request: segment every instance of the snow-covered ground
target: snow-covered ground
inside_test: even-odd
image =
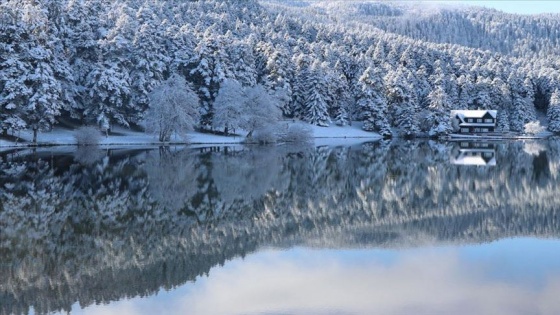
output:
[[[334,125],[327,127],[321,127],[310,125],[316,145],[349,145],[367,141],[380,139],[379,134],[365,131],[361,129],[363,124],[356,122],[349,126],[342,127]],[[124,128],[115,128],[113,131],[117,134],[101,138],[100,145],[122,145],[160,145],[157,136],[141,132],[137,132]],[[189,133],[187,141],[180,138],[173,138],[171,144],[183,144],[186,142],[190,144],[232,144],[243,143],[245,136],[224,136],[195,132]],[[38,134],[38,143],[41,145],[75,145],[74,130],[59,128],[55,128],[49,132],[42,132]],[[17,132],[16,136],[27,141],[23,143],[17,143],[0,139],[0,147],[24,147],[29,145],[32,140],[32,132],[29,130]],[[293,122],[285,122],[289,124]]]

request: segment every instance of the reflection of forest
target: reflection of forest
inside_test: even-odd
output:
[[[452,146],[425,142],[390,144],[383,143],[364,144],[361,148],[313,148],[197,149],[174,152],[157,150],[66,155],[9,153],[0,157],[0,314],[28,313],[31,307],[38,313],[69,309],[74,302],[86,305],[151,294],[191,281],[229,259],[255,251],[260,246],[290,246],[296,244],[333,248],[363,246],[394,247],[446,242],[453,243],[482,242],[513,236],[559,237],[560,198],[558,194],[560,145],[556,143],[528,144],[518,142],[496,145],[497,167],[470,167],[449,164]]]

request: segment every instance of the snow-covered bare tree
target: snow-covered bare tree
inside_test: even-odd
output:
[[[245,92],[245,98],[243,102],[241,122],[240,127],[248,132],[247,137],[251,138],[255,130],[277,123],[281,117],[281,112],[278,107],[277,100],[268,93],[264,86],[260,85],[257,85],[253,87],[247,88]]]
[[[157,87],[149,94],[149,107],[145,115],[145,122],[147,131],[157,134],[159,141],[164,142],[170,141],[172,135],[177,134],[186,138],[186,132],[193,129],[198,120],[199,116],[198,108],[199,104],[198,96],[194,92],[183,77],[177,74],[173,74],[172,76]]]
[[[214,102],[214,115],[212,123],[212,126],[216,128],[223,128],[226,135],[231,131],[236,132],[234,131],[240,127],[241,122],[243,107],[245,100],[245,91],[242,85],[236,79],[226,79],[222,84]]]

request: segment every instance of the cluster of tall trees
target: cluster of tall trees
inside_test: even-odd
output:
[[[524,125],[542,116],[548,118],[550,131],[559,132],[560,116],[556,107],[560,62],[556,54],[560,49],[556,34],[560,20],[558,16],[517,16],[484,9],[439,8],[436,13],[412,15],[418,8],[405,5],[347,2],[265,2],[233,0],[180,1],[176,0],[128,0],[115,2],[107,0],[23,0],[1,2],[0,8],[0,127],[6,132],[24,129],[47,130],[66,117],[76,118],[84,124],[94,124],[105,130],[116,124],[127,126],[141,124],[157,105],[151,92],[174,75],[181,76],[198,99],[193,124],[206,129],[234,129],[248,119],[224,122],[223,105],[236,112],[244,109],[229,104],[219,97],[230,86],[240,86],[241,93],[258,92],[255,109],[273,102],[284,117],[300,119],[323,127],[333,123],[344,125],[356,120],[364,121],[363,128],[389,136],[395,133],[405,136],[423,134],[438,135],[449,131],[448,111],[452,109],[498,109],[501,130],[523,131]]]

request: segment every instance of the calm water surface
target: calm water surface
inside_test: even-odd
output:
[[[492,143],[378,142],[346,147],[251,147],[121,150],[57,148],[43,151],[13,151],[0,153],[0,314],[47,314],[58,313],[89,314],[560,314],[560,141]]]

